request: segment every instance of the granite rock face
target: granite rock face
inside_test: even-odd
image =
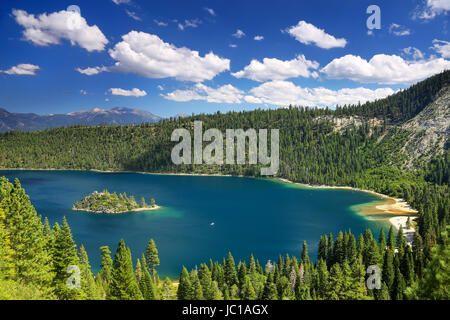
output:
[[[450,85],[441,90],[434,101],[427,106],[418,114],[413,118],[402,125],[402,128],[411,132],[411,135],[403,147],[402,150],[409,159],[409,167],[414,160],[428,160],[434,155],[441,154],[444,150],[445,146],[448,142],[448,138],[450,135]]]

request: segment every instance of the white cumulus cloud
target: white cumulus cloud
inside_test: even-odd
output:
[[[176,90],[165,95],[161,94],[165,99],[180,102],[199,100],[215,103],[240,103],[244,102],[255,104],[269,104],[282,106],[286,106],[290,104],[308,106],[328,106],[362,103],[383,98],[396,92],[390,88],[369,89],[361,87],[357,88],[346,88],[338,90],[331,90],[323,87],[313,88],[303,88],[288,81],[276,80],[264,83],[259,86],[252,89],[247,93],[228,84],[215,89],[202,84],[197,84],[190,89],[184,90]]]
[[[165,95],[161,95],[166,99],[171,100],[179,102],[185,102],[195,100],[201,100],[214,103],[240,103],[243,98],[244,94],[242,90],[236,88],[230,84],[224,85],[216,89],[207,86],[199,83],[192,88],[187,90],[176,90]]]
[[[147,95],[147,93],[143,90],[137,89],[139,88],[134,88],[131,90],[127,90],[119,88],[112,88],[108,90],[110,91],[112,95],[122,96],[133,97],[142,97]]]
[[[12,12],[18,24],[25,28],[23,34],[25,39],[39,46],[46,46],[54,44],[60,44],[62,39],[69,40],[72,45],[77,45],[89,51],[103,51],[109,42],[100,29],[95,25],[89,26],[84,18],[77,12],[64,10],[50,14],[44,13],[37,16],[30,14],[23,10],[18,10],[14,9]]]
[[[131,0],[112,0],[112,2],[113,2],[117,5],[123,4],[127,4],[131,2]]]
[[[282,80],[301,76],[307,78],[311,76],[316,78],[318,73],[310,70],[319,68],[319,62],[307,60],[304,55],[298,55],[297,57],[291,60],[287,60],[285,61],[274,58],[264,58],[262,62],[254,60],[242,70],[231,74],[237,78],[246,78],[261,82],[268,80]]]
[[[210,8],[205,7],[204,9],[211,15],[214,16],[216,16],[216,14],[214,10]]]
[[[432,48],[437,52],[444,58],[450,58],[450,42],[442,40],[434,39],[433,42],[433,46]]]
[[[150,34],[143,32],[132,31],[122,37],[122,41],[116,44],[109,52],[111,58],[117,61],[114,66],[108,67],[108,71],[112,71],[137,74],[149,78],[167,78],[172,77],[182,81],[187,81],[200,82],[213,79],[217,74],[230,69],[230,60],[218,56],[211,51],[202,57],[198,51],[191,50],[185,47],[179,48],[162,40],[156,35]]]
[[[237,30],[232,36],[236,38],[241,38],[245,36],[245,34],[242,30],[238,29]]]
[[[80,68],[76,68],[76,72],[77,71],[82,74],[87,75],[89,76],[98,74],[102,72],[108,71],[108,68],[104,67],[89,67],[84,69]]]
[[[424,58],[424,54],[418,49],[414,47],[410,46],[410,47],[405,48],[402,50],[405,55],[408,55],[413,57],[413,59],[422,59]]]
[[[390,88],[379,88],[374,90],[361,87],[357,88],[345,88],[338,90],[331,90],[323,87],[311,88],[305,88],[298,86],[291,82],[287,81],[276,80],[264,83],[250,90],[249,95],[245,96],[245,101],[249,103],[255,103],[259,104],[263,103],[284,106],[290,105],[313,106],[331,106],[349,104],[355,104],[359,102],[363,103],[367,101],[371,101],[383,98],[395,92]]]
[[[389,33],[393,34],[397,36],[403,36],[410,35],[410,30],[405,27],[395,23],[392,23],[389,28]]]
[[[142,21],[142,19],[138,16],[137,15],[135,12],[128,10],[126,10],[127,15],[133,19],[137,21]]]
[[[415,17],[417,17],[421,19],[432,19],[438,15],[443,14],[447,14],[450,10],[450,0],[426,0],[425,6],[424,6],[416,12]]]
[[[181,30],[183,30],[188,27],[197,28],[200,23],[201,25],[202,21],[199,19],[193,19],[191,20],[185,20],[184,23],[178,23],[178,28]]]
[[[168,23],[167,22],[159,21],[155,19],[154,22],[159,26],[168,26]]]
[[[403,84],[413,83],[424,79],[442,71],[450,68],[450,61],[440,58],[432,58],[428,60],[421,60],[407,61],[396,55],[391,55],[379,54],[374,56],[368,61],[359,56],[351,55],[347,55],[333,60],[320,71],[324,73],[331,79],[348,79],[359,82],[366,83],[395,84],[405,83]]]
[[[427,5],[431,8],[435,10],[444,10],[449,11],[450,9],[450,0],[427,0]]]
[[[298,41],[302,43],[307,45],[314,44],[319,47],[324,49],[337,48],[341,48],[345,47],[347,43],[346,39],[342,38],[337,38],[327,33],[322,29],[318,28],[312,24],[308,23],[304,21],[299,21],[297,25],[287,28],[286,31]]]
[[[259,35],[258,35],[254,37],[254,40],[259,41],[261,41],[265,38],[263,36]]]
[[[14,66],[7,70],[0,70],[0,72],[10,75],[29,75],[33,76],[36,75],[36,71],[40,69],[40,67],[36,65],[30,64],[19,64],[16,66]]]

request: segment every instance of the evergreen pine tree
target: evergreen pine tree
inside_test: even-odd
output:
[[[275,300],[278,298],[277,289],[276,285],[273,282],[273,275],[274,274],[270,273],[264,285],[264,287],[262,297],[263,300]]]
[[[193,289],[190,278],[189,274],[186,268],[183,266],[180,276],[178,289],[177,292],[177,296],[178,300],[191,300],[193,297]]]
[[[244,300],[255,300],[257,297],[257,295],[250,281],[250,277],[249,279],[248,275],[244,281],[244,284],[241,291],[241,298]]]
[[[362,256],[364,256],[365,248],[365,240],[363,235],[361,233],[358,238],[357,247],[357,252]]]
[[[153,280],[149,272],[146,268],[142,268],[142,276],[139,283],[140,290],[141,290],[143,297],[144,300],[156,300],[157,298],[157,291],[153,282]]]
[[[345,249],[344,236],[342,232],[339,232],[339,233],[336,239],[335,240],[333,251],[333,262],[336,263],[343,263],[343,262],[345,258]]]
[[[446,226],[446,231],[441,233],[441,240],[442,242],[432,249],[430,262],[423,271],[423,277],[406,290],[406,294],[409,299],[419,299],[423,300],[427,299],[436,300],[450,300],[449,284],[450,282],[450,266],[449,262],[450,252],[450,244],[448,236],[450,231],[450,227]]]
[[[390,291],[391,292],[394,280],[395,274],[394,263],[393,265],[394,258],[394,254],[392,250],[386,250],[385,253],[384,262],[382,270],[382,282],[384,282]]]
[[[381,228],[378,242],[379,252],[381,257],[383,257],[386,249],[386,240],[384,230],[385,229]]]
[[[140,259],[137,259],[137,261],[135,271],[136,279],[138,283],[140,282],[143,274],[143,272],[141,264]]]
[[[192,270],[190,274],[190,279],[192,287],[192,299],[195,300],[202,300],[204,299],[203,294],[203,289],[199,280],[197,272],[194,270]]]
[[[351,270],[351,274],[349,275],[351,279],[351,292],[350,299],[358,300],[362,300],[367,298],[367,293],[365,281],[366,270],[364,266],[363,261],[360,255],[359,258],[354,260],[350,266]]]
[[[358,255],[356,247],[356,240],[354,236],[354,235],[349,232],[348,238],[346,246],[346,259],[351,263],[356,260]]]
[[[319,260],[322,259],[326,262],[328,250],[328,237],[326,236],[321,236],[320,238],[318,250],[318,255],[317,259]]]
[[[405,252],[407,244],[404,234],[402,225],[400,227],[397,234],[396,242],[398,250],[398,252],[400,256],[401,259],[402,257]]]
[[[81,245],[78,253],[80,262],[81,276],[81,287],[84,292],[86,300],[98,300],[102,298],[102,293],[95,280],[91,270],[87,253],[83,245]]]
[[[405,288],[405,283],[404,278],[399,268],[397,267],[395,271],[395,275],[393,284],[393,288],[391,296],[393,300],[403,300],[403,296]]]
[[[150,239],[145,251],[146,263],[154,280],[155,280],[156,271],[156,267],[159,266],[160,262],[158,254],[158,251],[154,240]]]
[[[414,237],[412,245],[413,251],[413,255],[415,263],[415,271],[419,279],[422,278],[424,264],[423,249],[423,243],[422,238],[419,233],[416,232],[415,236]]]
[[[5,221],[6,215],[4,211],[0,208],[0,280],[7,279],[12,279],[15,273],[15,268],[13,259],[14,253],[13,249],[11,248],[9,236],[9,232],[5,226]]]
[[[302,261],[305,266],[310,264],[310,259],[308,253],[308,247],[306,241],[303,241],[302,248],[301,263]]]
[[[328,281],[328,273],[327,266],[324,260],[323,259],[319,259],[319,261],[317,265],[318,276],[316,277],[318,278],[317,285],[317,290],[316,292],[320,298],[324,298],[329,290]]]
[[[109,296],[108,298],[112,300],[141,300],[142,296],[133,271],[133,267],[130,249],[127,248],[123,239],[121,239],[115,254],[111,276],[111,280]]]
[[[101,254],[101,269],[98,276],[105,292],[105,295],[108,296],[109,294],[109,286],[111,282],[113,265],[113,261],[111,257],[111,252],[108,246],[102,246],[101,248],[100,246]]]
[[[391,224],[388,235],[388,239],[387,244],[390,250],[394,250],[395,249],[395,245],[394,232],[393,227]]]
[[[328,240],[328,252],[326,262],[327,262],[327,266],[330,267],[333,263],[333,257],[332,253],[333,253],[334,242],[332,233],[329,233]]]
[[[59,299],[65,300],[80,299],[83,297],[81,288],[72,287],[72,288],[68,286],[68,280],[71,275],[76,285],[76,279],[81,275],[77,274],[79,269],[81,272],[80,261],[77,254],[76,245],[73,239],[70,228],[65,217],[64,216],[62,228],[56,223],[53,229],[53,231],[55,238],[53,249],[53,271],[55,275],[52,286],[56,295]],[[70,274],[69,267],[74,268]]]
[[[234,259],[230,252],[229,252],[224,268],[224,273],[226,284],[230,287],[238,283],[237,274],[236,272]]]
[[[381,289],[379,290],[377,290],[376,299],[379,300],[390,300],[389,291],[388,287],[387,287],[386,283],[382,282]]]
[[[325,298],[328,300],[339,300],[340,296],[344,283],[343,275],[342,270],[339,264],[335,264],[331,267],[329,275],[329,287],[334,289],[328,291]]]
[[[48,290],[54,275],[52,272],[51,257],[46,247],[46,240],[43,234],[43,226],[41,221],[20,183],[17,178],[13,185],[4,176],[0,180],[0,207],[3,211],[5,216],[3,223],[8,233],[8,238],[10,254],[15,267],[13,279],[17,280],[19,279],[28,284],[37,286],[40,288]]]
[[[405,285],[407,286],[411,286],[414,281],[415,277],[413,259],[411,250],[409,246],[406,246],[404,254],[400,265],[400,269],[403,275],[405,281]]]
[[[207,265],[205,264],[201,264],[198,272],[198,276],[203,292],[202,291],[202,296],[207,300],[214,300],[216,294],[215,289],[213,282],[211,278],[211,273]]]
[[[163,282],[162,287],[162,291],[161,295],[163,300],[172,300],[174,295],[172,292],[173,287],[172,284],[171,280],[167,277],[166,277]]]

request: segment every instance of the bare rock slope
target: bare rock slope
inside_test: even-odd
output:
[[[409,167],[414,160],[428,160],[431,156],[442,153],[450,135],[450,85],[440,91],[434,101],[423,109],[422,111],[413,118],[402,125],[402,128],[411,132],[411,135],[403,147],[402,152],[406,154],[409,161]]]

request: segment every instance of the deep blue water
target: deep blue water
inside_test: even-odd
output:
[[[353,205],[370,202],[377,199],[374,195],[356,191],[329,189],[304,189],[271,180],[250,178],[156,175],[125,173],[103,173],[72,171],[0,171],[0,176],[6,175],[9,179],[19,178],[39,214],[48,218],[51,224],[61,221],[65,215],[78,245],[85,244],[93,270],[99,271],[101,245],[109,245],[113,255],[119,240],[123,238],[133,253],[134,263],[144,250],[149,238],[155,239],[159,251],[161,264],[158,270],[161,276],[174,276],[179,274],[182,265],[192,268],[211,259],[220,261],[231,251],[236,261],[247,260],[252,252],[263,266],[269,259],[276,260],[279,254],[290,254],[301,255],[302,240],[308,241],[310,256],[315,259],[320,235],[351,229],[355,236],[370,227],[376,237],[381,226],[386,228],[386,222],[379,220],[368,220],[349,209]],[[115,215],[103,215],[70,210],[73,203],[95,190],[104,190],[120,193],[125,192],[139,200],[143,195],[149,202],[152,197],[164,208],[156,211]]]

